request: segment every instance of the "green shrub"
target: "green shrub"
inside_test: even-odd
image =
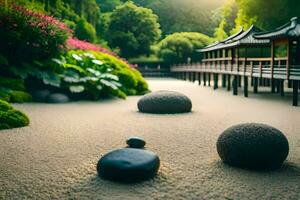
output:
[[[21,91],[13,91],[9,94],[11,95],[10,100],[10,102],[17,103],[30,102],[32,101],[32,97],[29,93]]]
[[[0,100],[1,100],[5,101],[10,102],[10,94],[6,92],[0,90]]]
[[[115,57],[114,56],[99,52],[96,52],[95,55],[97,58],[105,62],[107,66],[108,66],[113,69],[113,73],[114,73],[118,76],[119,76],[121,84],[128,87],[127,90],[128,92],[128,89],[135,89],[137,94],[143,94],[147,92],[148,92],[148,84],[138,70],[135,69],[129,66],[128,64],[121,60]],[[133,79],[131,80],[129,82],[129,79]],[[126,94],[129,95],[131,94]]]
[[[71,50],[60,59],[52,59],[56,63],[64,67],[66,70],[62,76],[63,80],[63,85],[68,88],[72,92],[80,93],[82,92],[86,92],[91,95],[95,99],[99,98],[99,97],[108,95],[117,96],[123,98],[129,95],[143,94],[148,91],[148,86],[146,82],[138,71],[131,67],[124,61],[112,55],[100,52],[77,50]],[[107,80],[100,80],[105,79]]]
[[[13,109],[13,108],[8,102],[1,100],[0,101],[0,111],[7,111]]]
[[[187,62],[189,58],[194,62],[199,61],[201,58],[201,54],[197,53],[196,50],[204,47],[212,42],[212,39],[208,36],[200,33],[192,32],[183,32],[179,33],[176,33],[169,35],[158,43],[156,49],[158,49],[158,53],[159,57],[163,58],[165,62],[174,63],[185,63]]]
[[[77,24],[75,31],[75,36],[79,39],[84,40],[88,40],[86,41],[92,42],[96,41],[97,38],[95,28],[85,20],[83,19],[81,19]]]
[[[1,90],[0,88],[0,99],[8,102],[17,103],[31,102],[32,101],[32,97],[29,93],[22,91],[6,90]]]
[[[1,100],[0,101],[0,130],[5,129],[15,128],[22,127],[29,125],[30,120],[29,119],[25,114],[20,111],[16,110],[6,102]]]
[[[7,88],[13,90],[21,91],[25,91],[24,81],[19,79],[15,79],[3,77],[0,77],[0,87]]]

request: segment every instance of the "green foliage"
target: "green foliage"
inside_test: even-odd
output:
[[[215,29],[215,35],[218,39],[227,36],[223,33],[226,33],[227,35],[236,33],[240,29],[241,25],[245,29],[249,28],[252,24],[256,24],[260,28],[268,30],[273,30],[278,27],[287,22],[291,18],[296,16],[300,17],[299,11],[300,9],[300,5],[297,0],[263,0],[265,1],[257,0],[231,0],[222,7],[221,13],[221,18],[219,21],[219,25],[217,29]]]
[[[119,82],[119,78],[111,73],[112,70],[106,67],[103,61],[96,58],[94,54],[88,52],[74,51],[70,51],[61,60],[55,59],[52,60],[66,69],[62,76],[63,83],[62,84],[63,87],[67,87],[71,92],[76,93],[80,93],[85,92],[92,96],[94,99],[98,99],[103,92],[104,91],[110,94],[114,95],[119,94],[119,88],[122,86]]]
[[[95,28],[85,20],[83,19],[81,19],[77,24],[75,32],[75,36],[79,39],[84,40],[91,42],[95,42],[97,38]]]
[[[0,88],[0,99],[8,102],[17,103],[31,102],[32,101],[32,97],[29,93],[22,91],[16,91],[3,88]]]
[[[110,45],[115,48],[119,48],[122,56],[127,57],[132,57],[137,55],[146,54],[150,53],[150,46],[159,39],[161,32],[159,27],[158,18],[150,9],[145,8],[136,6],[133,2],[129,2],[117,7],[112,13],[110,17],[110,23],[108,29],[107,38]]]
[[[31,95],[25,92],[25,87],[24,82],[23,80],[10,78],[0,77],[0,99],[10,102],[17,103],[29,102],[33,100],[32,99]]]
[[[237,16],[238,10],[235,0],[229,0],[219,9],[215,11],[214,16],[216,19],[219,23],[218,27],[216,28],[215,29],[214,35],[215,39],[219,41],[223,40],[229,36],[234,28],[235,28],[235,20]],[[240,28],[241,27],[238,27],[238,31]]]
[[[248,16],[245,12],[244,9],[239,9],[238,13],[237,14],[237,18],[235,20],[235,27],[231,32],[231,34],[233,34],[239,31],[242,26],[246,31],[251,25],[252,25],[256,23],[257,22],[257,18],[256,16],[252,17]]]
[[[0,54],[6,58],[9,64],[19,64],[23,62],[31,62],[34,60],[43,60],[59,54],[63,49],[66,39],[68,38],[69,30],[65,25],[51,17],[45,15],[41,13],[31,12],[33,11],[11,4],[5,8],[3,5],[3,0],[0,0]]]
[[[0,90],[0,100],[1,100],[9,102],[10,100],[10,94],[4,91]]]
[[[7,111],[13,109],[13,108],[8,102],[1,100],[0,101],[0,110],[3,111]]]
[[[99,4],[97,5],[100,5],[102,13],[103,12],[109,12],[113,11],[116,7],[122,4],[123,3],[119,0],[97,0],[95,1]]]
[[[220,0],[209,0],[211,1],[203,0],[156,0],[152,1],[144,0],[134,0],[137,4],[145,6],[152,9],[159,17],[159,21],[161,25],[162,32],[164,36],[177,32],[201,32],[208,35],[212,35],[216,26],[217,26],[217,22],[212,20],[212,11],[220,6],[224,1]]]
[[[31,102],[32,100],[32,96],[26,92],[20,91],[13,91],[9,94],[11,95],[10,100],[10,102],[15,103]]]
[[[199,58],[199,54],[195,52],[196,49],[200,49],[209,44],[213,41],[212,40],[211,38],[203,34],[199,33],[192,33],[184,32],[182,33],[175,33],[173,34],[168,36],[164,39],[158,44],[159,50],[159,54],[161,58],[168,62],[173,63],[187,62],[189,57],[192,61],[197,61],[201,58]]]
[[[53,59],[55,63],[65,68],[65,71],[62,76],[63,81],[62,86],[68,88],[72,92],[78,93],[85,92],[90,95],[95,99],[99,98],[103,95],[107,95],[118,96],[122,98],[126,97],[128,95],[142,94],[148,91],[148,86],[140,73],[121,60],[111,55],[99,52],[89,51],[82,51],[78,50],[68,52],[65,56],[60,59]]]
[[[0,101],[0,130],[5,129],[16,128],[25,126],[29,125],[30,120],[29,119],[25,114],[20,111],[16,110],[6,102],[1,100]]]
[[[239,8],[240,15],[238,16],[237,23],[241,22],[243,26],[245,22],[246,26],[255,19],[257,25],[262,28],[270,30],[278,27],[287,22],[291,18],[296,16],[300,17],[299,9],[300,11],[300,5],[298,0],[266,0],[262,1],[258,0],[236,0]]]
[[[7,88],[12,90],[25,91],[25,88],[24,81],[20,79],[16,79],[3,77],[0,77],[0,87],[5,88]]]

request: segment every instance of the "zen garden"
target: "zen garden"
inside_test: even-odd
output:
[[[101,200],[168,199],[176,200],[229,199],[243,200],[300,199],[300,109],[299,100],[300,78],[300,0],[46,0],[0,0],[0,200],[47,199],[97,199]]]

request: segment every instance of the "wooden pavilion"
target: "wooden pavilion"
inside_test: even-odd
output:
[[[272,93],[277,92],[284,96],[284,84],[286,80],[288,87],[293,88],[293,105],[298,106],[298,97],[300,74],[300,25],[297,18],[292,18],[290,22],[280,27],[273,31],[265,32],[253,25],[246,31],[241,30],[235,34],[224,40],[210,45],[197,51],[203,54],[203,58],[200,63],[182,64],[176,65],[171,67],[171,72],[177,77],[183,79],[188,79],[192,81],[199,80],[200,85],[203,79],[204,85],[210,85],[212,75],[214,80],[214,89],[218,88],[219,77],[221,74],[222,80],[222,86],[227,88],[230,92],[232,86],[234,95],[238,95],[238,90],[243,79],[244,96],[248,97],[249,78],[253,87],[254,93],[258,93],[258,86],[270,86]]]

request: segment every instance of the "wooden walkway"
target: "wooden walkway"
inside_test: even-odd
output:
[[[212,78],[214,85],[214,89],[218,88],[219,79],[221,76],[222,82],[222,87],[227,87],[228,92],[232,89],[234,95],[238,95],[238,87],[242,85],[242,81],[243,79],[244,96],[248,97],[249,81],[250,79],[254,93],[258,93],[259,86],[270,86],[270,92],[279,92],[283,97],[285,88],[284,83],[287,82],[289,88],[293,88],[293,106],[298,106],[298,97],[300,78],[300,66],[292,66],[282,65],[279,63],[286,63],[284,59],[275,59],[278,65],[274,65],[271,68],[271,59],[262,59],[254,58],[256,59],[247,58],[247,60],[241,58],[237,64],[229,64],[233,61],[230,57],[225,59],[221,59],[217,61],[214,59],[210,60],[208,59],[202,61],[202,63],[173,65],[171,71],[174,77],[181,79],[194,81],[198,80],[200,85],[203,81],[204,86],[209,85]]]

